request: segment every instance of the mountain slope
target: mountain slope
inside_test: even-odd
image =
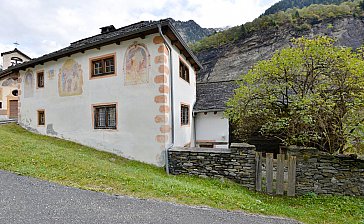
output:
[[[205,49],[197,53],[197,56],[205,68],[198,73],[198,82],[211,82],[233,80],[237,80],[241,74],[246,73],[257,61],[270,58],[275,51],[283,48],[289,45],[291,38],[304,36],[309,37],[317,35],[326,35],[337,39],[337,45],[357,48],[363,44],[364,36],[364,17],[343,16],[335,18],[325,20],[313,25],[310,29],[298,30],[289,25],[283,26],[276,26],[252,32],[246,37],[240,38],[234,42],[218,47]]]
[[[280,11],[285,11],[288,9],[297,8],[301,8],[306,7],[313,4],[322,4],[326,5],[331,4],[339,4],[345,1],[349,1],[347,0],[282,0],[277,3],[276,3],[265,11],[263,15],[268,15],[277,13]]]
[[[212,34],[216,33],[216,30],[212,28],[203,28],[193,20],[185,21],[178,21],[171,19],[173,24],[183,39],[188,43],[193,43],[206,37]]]

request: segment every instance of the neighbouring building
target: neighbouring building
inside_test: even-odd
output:
[[[197,83],[197,99],[194,110],[196,141],[196,145],[200,147],[219,148],[228,148],[231,141],[230,136],[230,128],[229,119],[224,116],[224,112],[227,108],[226,104],[229,98],[233,96],[235,90],[238,86],[237,81],[222,81],[216,82]]]
[[[167,149],[176,146],[180,147],[194,145],[194,121],[192,113],[196,99],[196,72],[201,66],[194,55],[172,25],[169,19],[165,20],[141,22],[117,29],[112,26],[103,27],[100,34],[71,43],[68,47],[60,50],[17,65],[11,66],[0,73],[0,80],[4,81],[11,78],[18,91],[18,123],[31,131],[46,135],[54,136],[70,140],[129,158],[161,166],[165,164],[165,153]]]
[[[11,72],[11,68],[5,72],[0,72],[5,78],[0,79],[0,120],[17,119],[18,115],[18,74]],[[24,62],[29,61],[31,58],[26,55],[22,52],[16,48],[14,50],[2,53],[1,52],[1,56],[3,61],[3,69],[5,70],[12,67]]]

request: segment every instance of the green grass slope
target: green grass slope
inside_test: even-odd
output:
[[[133,196],[141,198],[152,198],[192,205],[205,205],[220,209],[239,210],[269,215],[274,215],[293,218],[308,223],[364,223],[364,198],[321,196],[309,195],[295,198],[279,197],[273,197],[249,191],[237,184],[227,181],[204,179],[188,176],[177,176],[167,175],[162,168],[125,159],[68,141],[31,133],[14,124],[9,125],[0,125],[0,169],[55,182],[63,185],[113,194],[120,194]]]

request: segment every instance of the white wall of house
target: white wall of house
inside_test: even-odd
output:
[[[22,93],[20,97],[21,104],[20,111],[20,124],[28,129],[42,134],[55,136],[77,142],[100,150],[107,151],[128,158],[162,166],[165,161],[164,152],[171,142],[171,131],[167,128],[170,124],[170,112],[161,112],[161,106],[169,106],[169,93],[164,94],[168,97],[168,102],[162,103],[155,99],[161,95],[160,88],[163,83],[156,82],[156,76],[160,75],[160,65],[168,65],[167,61],[159,63],[156,57],[161,56],[160,48],[162,44],[153,41],[157,34],[147,36],[143,39],[139,38],[123,42],[119,45],[113,44],[96,49],[88,50],[83,53],[74,54],[70,57],[48,62],[20,72]],[[125,85],[125,55],[128,47],[134,44],[142,44],[148,49],[150,56],[149,76],[146,83],[131,85]],[[59,77],[62,67],[67,59],[72,59],[80,65],[83,81],[82,94],[69,96],[59,96]],[[96,130],[93,126],[93,104],[117,103],[117,130]],[[114,53],[116,57],[116,76],[90,79],[90,58],[101,56]],[[175,58],[179,58],[176,50],[173,54],[173,65],[177,82],[174,92],[184,92],[176,94],[175,105],[183,101],[191,104],[191,111],[195,97],[195,85],[190,85],[178,80],[178,63]],[[181,128],[179,122],[175,124],[178,144],[184,144],[191,141],[191,128]],[[36,72],[44,70],[45,82],[44,88],[36,88]],[[33,89],[26,88],[25,75],[28,71],[33,73]],[[38,126],[38,110],[45,110],[45,126]],[[175,122],[180,121],[179,112],[179,107],[175,107]],[[160,115],[168,117],[164,123],[156,118]],[[193,69],[190,73],[194,80],[195,74]],[[164,85],[169,85],[169,78]],[[162,132],[162,127],[166,127]]]
[[[174,68],[173,72],[174,76],[174,109],[175,139],[174,146],[179,147],[188,146],[193,143],[193,128],[194,126],[192,117],[192,113],[193,107],[196,101],[196,73],[191,65],[187,61],[184,56],[178,54],[176,48],[173,54],[173,60]],[[188,82],[181,78],[179,74],[179,61],[181,60],[189,67],[189,71],[190,77]],[[181,105],[189,105],[189,113],[190,117],[188,125],[181,125]]]
[[[199,112],[195,114],[196,130],[196,139],[197,143],[200,142],[225,142],[227,143],[222,145],[218,144],[214,146],[217,148],[227,148],[229,140],[229,123],[228,119],[223,116],[223,112],[216,112],[218,113],[210,112],[206,112],[206,114],[203,112]]]

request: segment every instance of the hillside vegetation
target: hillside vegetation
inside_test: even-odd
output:
[[[280,11],[286,11],[287,9],[294,8],[303,8],[309,6],[313,4],[321,4],[325,5],[332,4],[339,4],[349,0],[282,0],[280,1],[269,8],[265,11],[263,15],[267,15],[274,14]]]
[[[281,11],[277,13],[260,17],[252,21],[239,26],[234,27],[222,32],[220,32],[205,38],[191,45],[192,50],[195,52],[199,52],[205,49],[217,47],[233,42],[241,38],[245,38],[254,32],[258,32],[262,30],[271,29],[277,29],[280,27],[284,27],[287,29],[293,29],[299,31],[309,30],[314,25],[328,19],[332,19],[345,16],[352,16],[356,17],[363,16],[364,5],[363,1],[356,0],[354,1],[348,1],[344,2],[339,5],[318,5],[316,4],[300,9],[295,8],[286,10],[285,12]]]

